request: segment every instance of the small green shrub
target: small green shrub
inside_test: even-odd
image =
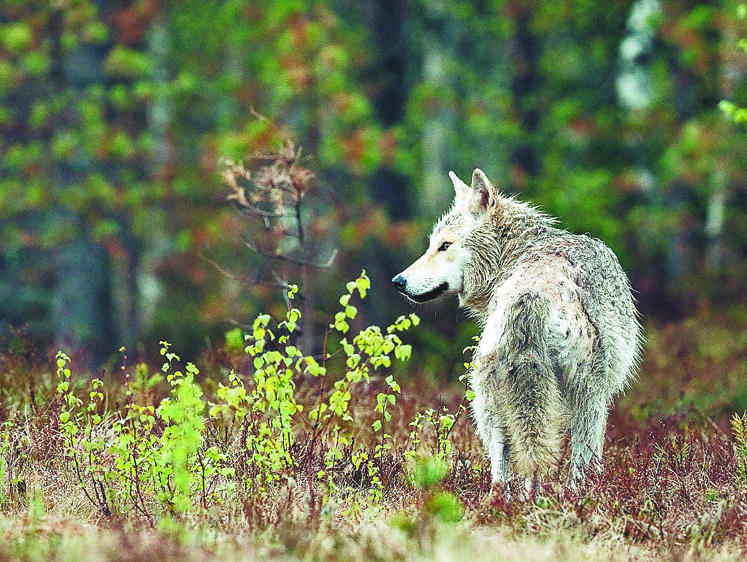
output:
[[[217,484],[214,479],[231,477],[235,470],[226,464],[226,456],[215,447],[203,448],[205,424],[202,390],[194,378],[200,373],[192,363],[188,364],[183,372],[174,368],[174,362],[179,360],[177,355],[169,351],[169,343],[162,342],[161,354],[167,359],[162,368],[171,390],[157,405],[136,403],[132,389],[127,386],[124,412],[108,412],[104,405],[103,382],[98,378],[92,379],[86,401],[79,399],[71,389],[69,359],[64,353],[57,353],[58,391],[63,399],[59,417],[64,451],[86,496],[104,515],[123,514],[133,508],[152,522],[155,515],[188,513],[198,504],[205,508],[212,501],[219,501],[233,489],[233,482],[227,481]],[[160,380],[160,376],[147,377],[147,369],[138,366],[138,382],[136,389],[143,390],[148,384]]]
[[[399,336],[420,322],[416,315],[403,316],[384,330],[372,325],[351,336],[349,322],[356,318],[358,310],[351,301],[356,293],[363,300],[371,284],[364,271],[359,278],[348,283],[326,337],[322,356],[305,355],[297,344],[297,330],[302,312],[290,305],[284,319],[274,325],[271,316],[262,313],[254,320],[250,333],[240,336],[233,330],[227,337],[227,347],[236,349],[238,340],[245,341],[244,351],[251,360],[252,373],[243,376],[232,370],[208,400],[199,382],[199,368],[190,363],[180,370],[179,359],[167,342],[161,342],[161,354],[165,360],[160,373],[150,375],[146,366],[138,365],[132,378],[124,360],[125,403],[121,411],[108,406],[103,381],[94,377],[83,390],[74,387],[69,357],[61,352],[57,356],[58,419],[63,450],[86,497],[104,516],[120,516],[133,510],[152,524],[164,517],[179,516],[221,504],[239,488],[254,504],[282,487],[289,489],[305,474],[311,508],[318,509],[317,488],[336,489],[340,465],[347,458],[354,471],[366,473],[365,505],[375,508],[384,495],[380,467],[393,448],[389,427],[401,388],[391,373],[383,378],[384,390],[377,393],[367,438],[354,440],[362,425],[353,415],[351,405],[358,393],[365,393],[374,372],[389,368],[393,360],[408,361],[412,350]],[[438,413],[439,455],[449,453],[445,443],[456,416]],[[312,401],[300,402],[298,384],[314,389]],[[169,394],[156,401],[153,391],[165,378]],[[292,304],[298,289],[291,285],[287,297]],[[422,419],[435,420],[433,410]]]

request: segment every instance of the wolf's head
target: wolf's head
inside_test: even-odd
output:
[[[500,195],[480,169],[474,169],[471,186],[460,180],[453,172],[448,173],[456,190],[453,206],[437,223],[431,235],[428,249],[423,256],[392,280],[397,289],[414,302],[423,302],[448,294],[458,294],[462,305],[465,286],[465,271],[469,269],[472,259],[472,251],[466,243],[474,232],[492,218],[499,203]]]

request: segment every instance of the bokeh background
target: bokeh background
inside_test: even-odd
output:
[[[307,331],[322,333],[347,282],[365,269],[374,285],[361,309],[360,323],[387,323],[410,310],[388,281],[424,250],[431,224],[451,203],[450,169],[468,181],[474,167],[481,167],[501,190],[542,206],[570,230],[602,238],[617,253],[636,290],[653,349],[643,368],[674,407],[689,384],[706,384],[697,394],[716,393],[705,404],[734,409],[747,405],[747,337],[747,165],[747,137],[733,104],[747,106],[747,56],[739,44],[747,27],[738,1],[648,0],[386,0],[188,0],[184,1],[2,0],[0,11],[0,327],[3,345],[30,338],[43,350],[63,348],[97,367],[113,359],[122,345],[139,357],[157,351],[159,340],[167,340],[187,359],[223,342],[226,331],[249,324],[261,310],[281,315],[286,307],[273,281],[281,271],[244,244],[243,235],[263,236],[227,198],[231,191],[220,175],[221,159],[239,161],[253,154],[279,149],[288,138],[303,149],[302,164],[317,175],[301,206],[313,261],[323,262],[336,250],[335,266],[308,274],[301,289],[313,305]],[[413,337],[415,360],[409,372],[444,380],[456,378],[475,327],[449,301],[417,309],[423,320]],[[303,275],[285,264],[281,278],[299,284]]]

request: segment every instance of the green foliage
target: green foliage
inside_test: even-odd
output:
[[[98,4],[89,0],[58,5],[37,1],[4,3],[0,9],[0,133],[9,140],[0,146],[0,243],[3,261],[11,264],[0,276],[0,290],[23,283],[27,290],[0,309],[4,324],[21,324],[29,313],[44,320],[32,326],[36,337],[50,343],[53,332],[64,333],[68,326],[57,326],[50,292],[55,290],[53,257],[75,240],[99,247],[114,265],[101,273],[109,277],[114,294],[96,304],[105,316],[116,318],[117,343],[96,341],[106,349],[94,358],[101,363],[123,343],[131,347],[156,333],[185,348],[198,350],[207,324],[215,337],[222,333],[227,315],[243,318],[268,305],[264,298],[239,298],[235,284],[225,283],[205,255],[227,268],[247,262],[235,252],[243,225],[216,193],[218,157],[240,158],[271,148],[278,139],[291,135],[311,153],[320,172],[333,170],[349,175],[347,204],[366,204],[361,177],[378,163],[380,128],[374,123],[371,105],[357,75],[367,52],[354,31],[324,6],[304,2],[231,0],[216,7],[192,2],[179,7],[147,4]],[[75,337],[73,343],[88,348],[101,332],[94,328]],[[327,203],[312,211],[314,216],[329,217]],[[186,326],[177,321],[187,309],[193,321]],[[29,265],[23,261],[24,248],[35,256]],[[256,118],[255,108],[278,123]]]
[[[385,392],[379,392],[371,413],[374,417],[371,455],[365,447],[352,445],[360,422],[352,416],[351,403],[376,370],[390,368],[392,357],[405,362],[412,352],[398,335],[420,322],[416,315],[403,316],[385,330],[373,325],[361,331],[348,342],[350,326],[337,320],[329,328],[342,336],[334,351],[325,349],[321,363],[313,356],[304,355],[294,342],[301,311],[289,306],[284,320],[274,325],[269,314],[259,314],[247,336],[245,351],[253,369],[247,380],[231,370],[227,383],[219,382],[213,398],[206,404],[199,378],[199,369],[189,362],[184,370],[177,368],[180,359],[166,342],[161,342],[162,372],[151,375],[145,365],[137,365],[133,381],[124,363],[126,390],[123,412],[108,409],[103,381],[96,378],[87,383],[88,390],[76,390],[69,357],[60,351],[57,356],[57,393],[59,397],[59,419],[65,454],[87,499],[105,516],[120,515],[133,508],[152,523],[167,516],[176,517],[222,504],[240,487],[257,502],[281,486],[291,486],[311,461],[314,449],[324,448],[324,467],[315,478],[329,488],[336,486],[335,465],[348,454],[356,470],[365,470],[369,482],[368,505],[374,508],[383,498],[383,485],[379,473],[386,456],[391,454],[393,436],[387,431],[400,388],[391,373],[384,378]],[[247,465],[239,478],[225,448],[207,441],[209,431],[227,431],[232,440],[239,438]],[[371,286],[365,271],[347,286],[347,293],[340,299],[346,320],[356,319],[356,308],[350,301],[355,292],[363,300]],[[297,386],[299,379],[320,388],[315,400],[307,407],[298,400]],[[152,404],[152,390],[165,378],[169,394]],[[298,446],[301,428],[306,428],[306,453]],[[342,368],[337,378],[326,365],[330,362]],[[292,285],[287,294],[290,304],[299,290]],[[308,484],[312,495],[317,484],[313,478]],[[226,337],[235,346],[236,333]]]
[[[465,385],[464,396],[455,413],[451,414],[445,406],[437,408],[428,408],[415,414],[414,418],[410,423],[409,443],[413,446],[404,453],[410,459],[416,459],[418,447],[421,443],[421,438],[426,430],[430,429],[434,436],[434,442],[430,449],[433,458],[442,461],[450,455],[452,450],[451,434],[461,416],[467,412],[467,405],[474,399],[474,391],[470,388],[469,381],[474,365],[468,361],[464,363],[465,373],[458,378]],[[473,352],[477,345],[465,347],[464,352]],[[472,337],[475,342],[479,341],[479,336]]]
[[[732,101],[722,100],[719,104],[719,109],[728,117],[734,121],[734,123],[741,124],[747,123],[747,109],[739,106]],[[747,4],[741,3],[737,6],[736,14],[738,19],[742,21],[747,21]],[[741,37],[738,42],[738,46],[747,54],[747,37]]]
[[[737,472],[736,476],[740,484],[743,486],[747,485],[747,412],[740,416],[735,413],[732,418],[731,423],[733,433],[734,445],[736,453],[736,466]]]
[[[447,523],[456,523],[462,520],[464,513],[464,508],[458,498],[452,494],[447,492],[439,492],[434,494],[427,504],[427,509],[430,513],[441,521]]]
[[[420,436],[425,427],[430,427],[435,437],[435,443],[431,450],[432,454],[439,458],[443,459],[450,454],[452,448],[452,444],[449,437],[455,425],[457,420],[466,409],[466,399],[460,405],[456,414],[451,414],[444,409],[437,409],[429,408],[421,412],[416,413],[415,417],[410,424],[412,428],[410,435],[411,442],[415,446],[421,442]],[[416,453],[415,449],[406,452],[409,456],[414,457]]]
[[[436,456],[427,457],[418,462],[415,468],[413,476],[413,483],[418,488],[431,489],[437,486],[445,477],[448,471],[448,465],[443,458]]]
[[[23,325],[28,319],[35,338],[46,343],[65,338],[87,350],[98,337],[95,361],[102,364],[123,344],[130,348],[157,335],[197,355],[206,333],[213,342],[223,337],[227,317],[241,324],[261,311],[280,312],[271,290],[242,291],[248,261],[240,246],[245,222],[224,204],[217,172],[220,158],[242,159],[274,150],[288,137],[302,147],[319,181],[308,189],[321,196],[307,199],[299,219],[314,242],[309,253],[338,249],[336,267],[302,281],[311,307],[330,296],[329,289],[366,263],[372,278],[389,277],[419,252],[431,218],[445,209],[452,193],[445,173],[452,168],[462,176],[480,165],[503,190],[534,201],[561,218],[566,227],[603,238],[617,252],[641,294],[641,305],[654,313],[691,310],[698,299],[719,303],[742,300],[744,217],[741,171],[746,151],[733,123],[717,112],[717,104],[736,122],[744,121],[743,3],[660,2],[661,12],[649,22],[654,50],[640,58],[653,96],[649,105],[631,112],[621,106],[614,89],[632,5],[542,0],[517,6],[508,1],[440,3],[406,0],[390,10],[375,2],[261,0],[183,4],[67,2],[3,2],[0,17],[0,221],[2,324]],[[74,272],[60,274],[55,260],[77,242],[102,254],[94,269],[105,279],[96,307],[112,324],[109,334],[84,318],[69,323],[59,286]],[[454,328],[420,329],[418,336],[430,376],[442,376],[454,354]],[[367,300],[360,312],[381,325],[384,296]],[[81,310],[94,288],[81,287],[89,296],[70,300],[73,311]],[[307,323],[328,312],[303,310]]]
[[[170,387],[169,395],[163,398],[157,406],[136,403],[133,391],[128,388],[125,413],[107,411],[104,405],[103,382],[99,379],[92,379],[86,403],[71,390],[71,371],[68,367],[69,358],[61,352],[57,358],[58,392],[61,398],[60,421],[63,432],[63,446],[86,497],[106,516],[123,513],[133,508],[152,521],[153,500],[161,511],[157,515],[187,513],[195,508],[195,497],[203,508],[214,502],[220,503],[233,488],[233,481],[218,481],[234,474],[234,469],[227,466],[226,456],[215,447],[203,448],[205,421],[201,387],[194,381],[199,369],[190,363],[184,372],[173,369],[173,362],[180,359],[169,350],[170,344],[162,342],[161,354],[167,359],[162,368]],[[138,367],[139,387],[143,389],[159,379],[147,376],[147,370]]]

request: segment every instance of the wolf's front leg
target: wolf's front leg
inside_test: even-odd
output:
[[[475,389],[475,396],[472,403],[473,413],[478,433],[491,461],[491,474],[493,483],[504,484],[508,482],[509,476],[508,466],[509,458],[509,445],[501,428],[500,420],[495,408],[495,401],[490,401],[490,393],[485,393],[485,389]]]
[[[497,427],[493,427],[486,446],[491,462],[491,470],[492,482],[495,484],[506,484],[509,479],[509,472],[508,468],[509,460],[509,444],[506,442],[504,433]]]

